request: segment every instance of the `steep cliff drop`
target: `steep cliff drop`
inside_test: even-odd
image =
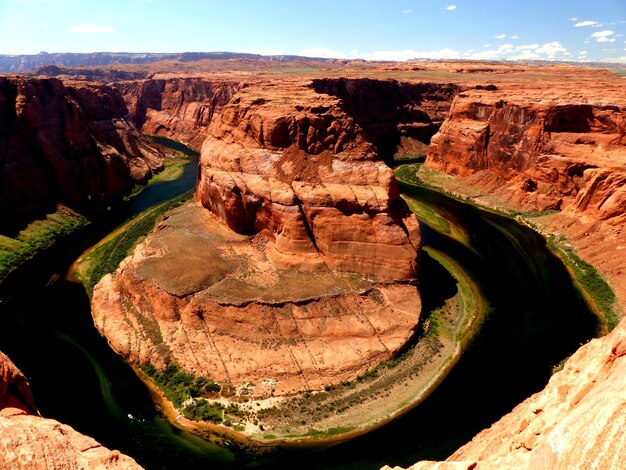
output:
[[[547,216],[532,220],[546,232],[565,235],[581,256],[594,266],[608,279],[621,301],[620,311],[626,308],[626,246],[623,242],[626,222],[626,102],[623,85],[599,81],[586,83],[584,89],[574,92],[566,88],[535,88],[537,84],[529,83],[524,89],[470,90],[462,93],[454,100],[449,117],[432,140],[425,165],[457,177],[454,191],[489,205],[529,212],[546,212]]]
[[[176,363],[188,372],[250,391],[256,398],[302,392],[349,379],[398,353],[412,337],[420,316],[420,299],[414,282],[420,244],[419,226],[400,197],[391,171],[377,156],[376,147],[365,139],[362,129],[342,109],[338,98],[319,94],[303,83],[283,83],[277,88],[273,82],[243,85],[211,123],[202,150],[196,203],[170,213],[112,276],[106,276],[94,290],[92,308],[96,324],[115,350],[135,363],[151,363],[160,368],[167,363]]]
[[[523,211],[524,217],[545,233],[559,236],[576,249],[582,258],[597,268],[615,290],[616,300],[610,299],[615,316],[623,318],[626,304],[626,247],[624,235],[626,220],[626,107],[623,83],[601,79],[574,90],[568,87],[536,88],[536,84],[527,83],[524,89],[474,90],[461,93],[454,102],[449,116],[432,140],[426,165],[456,177],[452,179],[436,177],[433,181],[456,193],[490,206]],[[526,400],[443,462],[418,462],[411,469],[447,468],[622,468],[625,451],[623,427],[626,416],[626,396],[623,384],[625,361],[626,320],[622,320],[610,334],[582,346],[565,364],[564,369],[553,376],[545,389]],[[433,175],[419,171],[426,180]]]
[[[137,469],[141,468],[133,459],[116,451],[111,451],[92,439],[79,433],[70,427],[53,420],[40,417],[34,405],[32,395],[26,379],[6,355],[0,352],[0,467],[13,469],[28,468],[90,468],[113,469]]]
[[[126,118],[127,110],[120,94],[108,86],[75,82],[62,82],[56,79],[39,79],[19,77],[0,77],[0,216],[8,225],[11,220],[28,220],[55,207],[58,202],[80,212],[103,209],[127,193],[133,185],[146,182],[153,172],[163,169],[163,159]]]

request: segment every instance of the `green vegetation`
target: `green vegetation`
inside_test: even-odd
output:
[[[334,427],[323,431],[317,430],[313,428],[309,429],[305,436],[314,437],[329,437],[346,433],[352,431],[355,427]]]
[[[89,295],[91,295],[95,286],[103,276],[114,271],[118,267],[122,260],[130,254],[138,242],[153,229],[159,218],[165,213],[185,203],[191,197],[191,191],[155,207],[130,220],[113,238],[98,246],[80,262],[86,266],[86,271],[82,276],[82,280]]]
[[[166,396],[176,407],[180,407],[187,399],[194,398],[212,396],[221,391],[221,386],[213,381],[202,377],[196,377],[181,370],[177,364],[173,363],[169,363],[161,372],[150,364],[142,365],[141,369],[147,376],[153,380]]]
[[[181,370],[177,364],[169,363],[161,372],[150,364],[142,365],[141,369],[159,388],[175,407],[181,409],[182,414],[189,419],[199,420],[217,423],[222,423],[224,411],[230,414],[240,411],[237,405],[231,405],[227,408],[220,403],[211,403],[203,398],[214,396],[221,391],[221,386],[215,382],[203,377],[196,377]]]
[[[588,295],[592,303],[603,317],[607,330],[610,331],[616,326],[619,320],[614,311],[615,299],[615,294],[606,281],[591,264],[580,258],[572,247],[561,244],[553,235],[548,238],[548,248],[559,255],[561,259],[573,274],[576,281],[584,292]]]
[[[49,247],[59,238],[68,235],[89,224],[88,219],[64,206],[59,206],[55,212],[47,215],[43,220],[35,220],[13,237],[0,234],[0,282],[5,278],[16,268],[39,252]]]

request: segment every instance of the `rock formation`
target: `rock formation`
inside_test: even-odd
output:
[[[146,182],[153,172],[163,168],[163,160],[147,142],[124,117],[128,113],[121,97],[115,90],[102,85],[62,82],[56,79],[40,79],[17,77],[0,77],[0,213],[3,219],[26,218],[31,213],[52,208],[59,202],[80,211],[104,208],[128,192],[133,185]]]
[[[522,92],[473,90],[466,91],[455,99],[448,118],[432,141],[426,165],[460,177],[472,175],[472,180],[514,206],[529,210],[568,209],[576,213],[584,212],[599,220],[623,216],[626,212],[626,137],[626,100],[617,93],[587,97],[580,95],[577,100],[549,95],[545,91],[529,89]]]
[[[112,451],[104,447],[94,440],[77,432],[69,426],[62,424],[57,421],[40,417],[33,403],[32,395],[26,379],[6,355],[0,352],[0,467],[14,469],[67,469],[130,469],[141,468],[133,459],[116,451]]]
[[[105,277],[94,291],[92,306],[95,322],[115,350],[134,362],[151,362],[159,367],[171,360],[190,372],[239,386],[252,381],[257,397],[319,388],[352,377],[397,353],[413,335],[419,318],[420,302],[414,281],[420,240],[418,224],[400,197],[391,170],[380,160],[377,146],[349,113],[348,100],[329,95],[299,81],[275,83],[263,81],[242,85],[211,121],[202,148],[197,195],[199,206],[189,205],[169,214],[112,276]]]
[[[569,85],[538,88],[537,83],[506,84],[493,90],[467,90],[457,96],[448,117],[432,140],[426,165],[455,176],[455,181],[447,183],[459,194],[474,198],[485,204],[527,211],[553,210],[551,215],[532,220],[545,233],[565,236],[583,258],[594,265],[607,279],[617,294],[616,313],[622,318],[626,301],[626,247],[623,234],[626,221],[626,103],[623,82],[597,77],[596,81],[582,79],[575,90]],[[447,468],[622,468],[625,450],[623,429],[626,418],[626,396],[623,384],[626,344],[626,320],[622,320],[609,336],[593,340],[579,349],[552,378],[544,390],[530,397],[443,462],[418,462],[411,469]]]
[[[565,364],[564,369],[553,376],[545,389],[527,399],[491,427],[475,436],[472,441],[459,449],[445,463],[421,462],[409,468],[413,470],[437,469],[504,468],[528,469],[581,468],[621,468],[626,450],[624,431],[626,424],[626,391],[623,380],[626,373],[626,321],[622,321],[609,335],[582,346]]]
[[[200,77],[186,78],[173,77],[168,79],[155,79],[120,82],[113,85],[123,94],[129,111],[129,117],[142,132],[166,136],[183,142],[195,149],[199,149],[205,137],[205,132],[213,117],[231,98],[241,84],[226,80],[208,80]]]

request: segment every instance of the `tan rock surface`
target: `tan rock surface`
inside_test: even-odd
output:
[[[114,349],[132,362],[150,362],[158,366],[170,361],[178,364],[191,373],[238,386],[251,381],[256,396],[280,395],[308,389],[318,389],[328,384],[351,378],[393,355],[410,339],[419,319],[420,307],[419,295],[414,285],[383,282],[351,274],[339,274],[328,270],[309,272],[277,267],[266,253],[264,237],[246,237],[230,231],[213,215],[195,204],[189,204],[170,213],[112,276],[108,275],[95,287],[92,303],[94,320]]]
[[[421,240],[417,221],[400,197],[392,172],[381,160],[380,135],[394,135],[399,148],[428,137],[405,130],[409,123],[432,125],[430,116],[418,107],[422,104],[438,119],[442,118],[441,109],[457,88],[446,85],[405,85],[410,92],[400,104],[379,103],[386,115],[384,127],[371,126],[377,107],[366,110],[361,99],[379,90],[396,99],[402,87],[395,81],[344,80],[322,82],[257,80],[228,88],[234,91],[202,131],[207,137],[202,148],[196,200],[217,217],[210,216],[198,207],[189,206],[175,212],[156,229],[114,275],[105,277],[95,289],[92,306],[95,322],[116,351],[136,363],[150,362],[158,366],[174,361],[189,372],[238,386],[254,381],[257,395],[287,394],[349,379],[393,356],[412,338],[419,319],[420,301],[414,282]],[[226,85],[200,83],[214,90],[225,90]]]
[[[7,356],[0,352],[0,468],[13,469],[45,470],[52,469],[137,469],[141,468],[133,459],[116,451],[109,450],[90,437],[80,434],[72,428],[55,420],[42,418],[34,407],[31,391],[25,378]]]
[[[623,468],[626,451],[626,441],[624,431],[626,427],[626,388],[623,383],[626,372],[626,321],[622,321],[609,335],[582,346],[566,363],[563,370],[554,375],[545,389],[527,399],[491,427],[475,436],[472,441],[459,449],[444,463],[421,462],[409,468],[414,469],[480,468],[551,469],[561,468],[576,469],[588,468],[611,469]]]

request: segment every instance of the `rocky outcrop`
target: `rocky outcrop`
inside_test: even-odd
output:
[[[243,86],[211,121],[202,148],[196,205],[188,205],[170,214],[112,276],[107,276],[95,287],[92,306],[95,323],[116,351],[135,362],[160,366],[173,361],[189,372],[239,387],[252,385],[254,396],[282,395],[312,389],[351,378],[399,352],[413,336],[419,319],[420,301],[414,282],[421,239],[417,222],[400,197],[392,172],[379,158],[376,146],[344,108],[339,98],[317,92],[305,82],[259,82]]]
[[[554,375],[544,390],[530,397],[492,426],[475,436],[472,441],[459,449],[445,463],[421,462],[409,468],[416,470],[435,468],[514,468],[518,469],[593,468],[622,468],[625,451],[624,430],[626,423],[626,392],[623,381],[626,370],[626,321],[622,321],[608,336],[593,340],[579,349],[565,364],[564,369]]]
[[[56,79],[12,78],[0,77],[0,212],[2,219],[27,218],[30,214],[49,209],[59,202],[81,212],[104,208],[128,192],[133,185],[146,182],[153,172],[163,168],[163,160],[131,123],[124,119],[127,111],[120,94],[107,86],[81,83],[64,83]]]
[[[206,135],[206,130],[213,118],[230,100],[239,87],[241,83],[224,80],[213,80],[195,77],[186,78],[152,79],[140,81],[119,82],[114,85],[122,94],[129,111],[129,117],[142,132],[166,136],[181,141],[199,150]]]
[[[104,447],[94,440],[77,432],[69,426],[62,424],[57,421],[40,417],[34,406],[29,386],[24,376],[6,356],[0,352],[0,467],[14,469],[115,469],[137,469],[141,468],[133,459],[116,451],[112,451]]]
[[[487,189],[495,196],[517,207],[533,211],[551,209],[562,209],[577,213],[586,213],[599,220],[623,216],[626,212],[626,190],[623,183],[626,179],[626,102],[615,89],[600,96],[579,96],[577,101],[546,95],[546,91],[529,89],[522,92],[473,90],[464,92],[455,99],[448,118],[434,137],[428,153],[427,165],[453,175],[472,178],[467,182]]]
[[[597,268],[614,289],[617,296],[614,309],[618,317],[623,317],[626,294],[626,247],[623,234],[626,222],[626,104],[622,84],[609,78],[593,81],[582,78],[574,91],[570,85],[538,89],[536,83],[523,83],[494,90],[474,90],[462,92],[455,100],[448,118],[434,137],[426,165],[457,177],[442,184],[457,193],[490,205],[528,211],[552,209],[552,214],[531,220],[544,233],[564,237],[580,256]],[[418,462],[411,469],[443,468],[623,468],[624,447],[623,429],[626,419],[626,396],[623,385],[626,345],[626,320],[622,320],[611,334],[582,346],[551,379],[545,389],[526,400],[443,462]]]
[[[412,279],[415,275],[419,233],[416,220],[401,199],[391,171],[378,157],[377,149],[354,119],[343,110],[337,98],[310,92],[295,84],[290,87],[283,83],[279,101],[270,87],[239,95],[235,101],[224,108],[219,120],[213,123],[202,149],[197,199],[235,231],[248,234],[261,233],[271,238],[265,251],[277,266],[316,272],[326,270],[372,275],[387,279]],[[285,100],[283,96],[296,96],[294,100]]]

